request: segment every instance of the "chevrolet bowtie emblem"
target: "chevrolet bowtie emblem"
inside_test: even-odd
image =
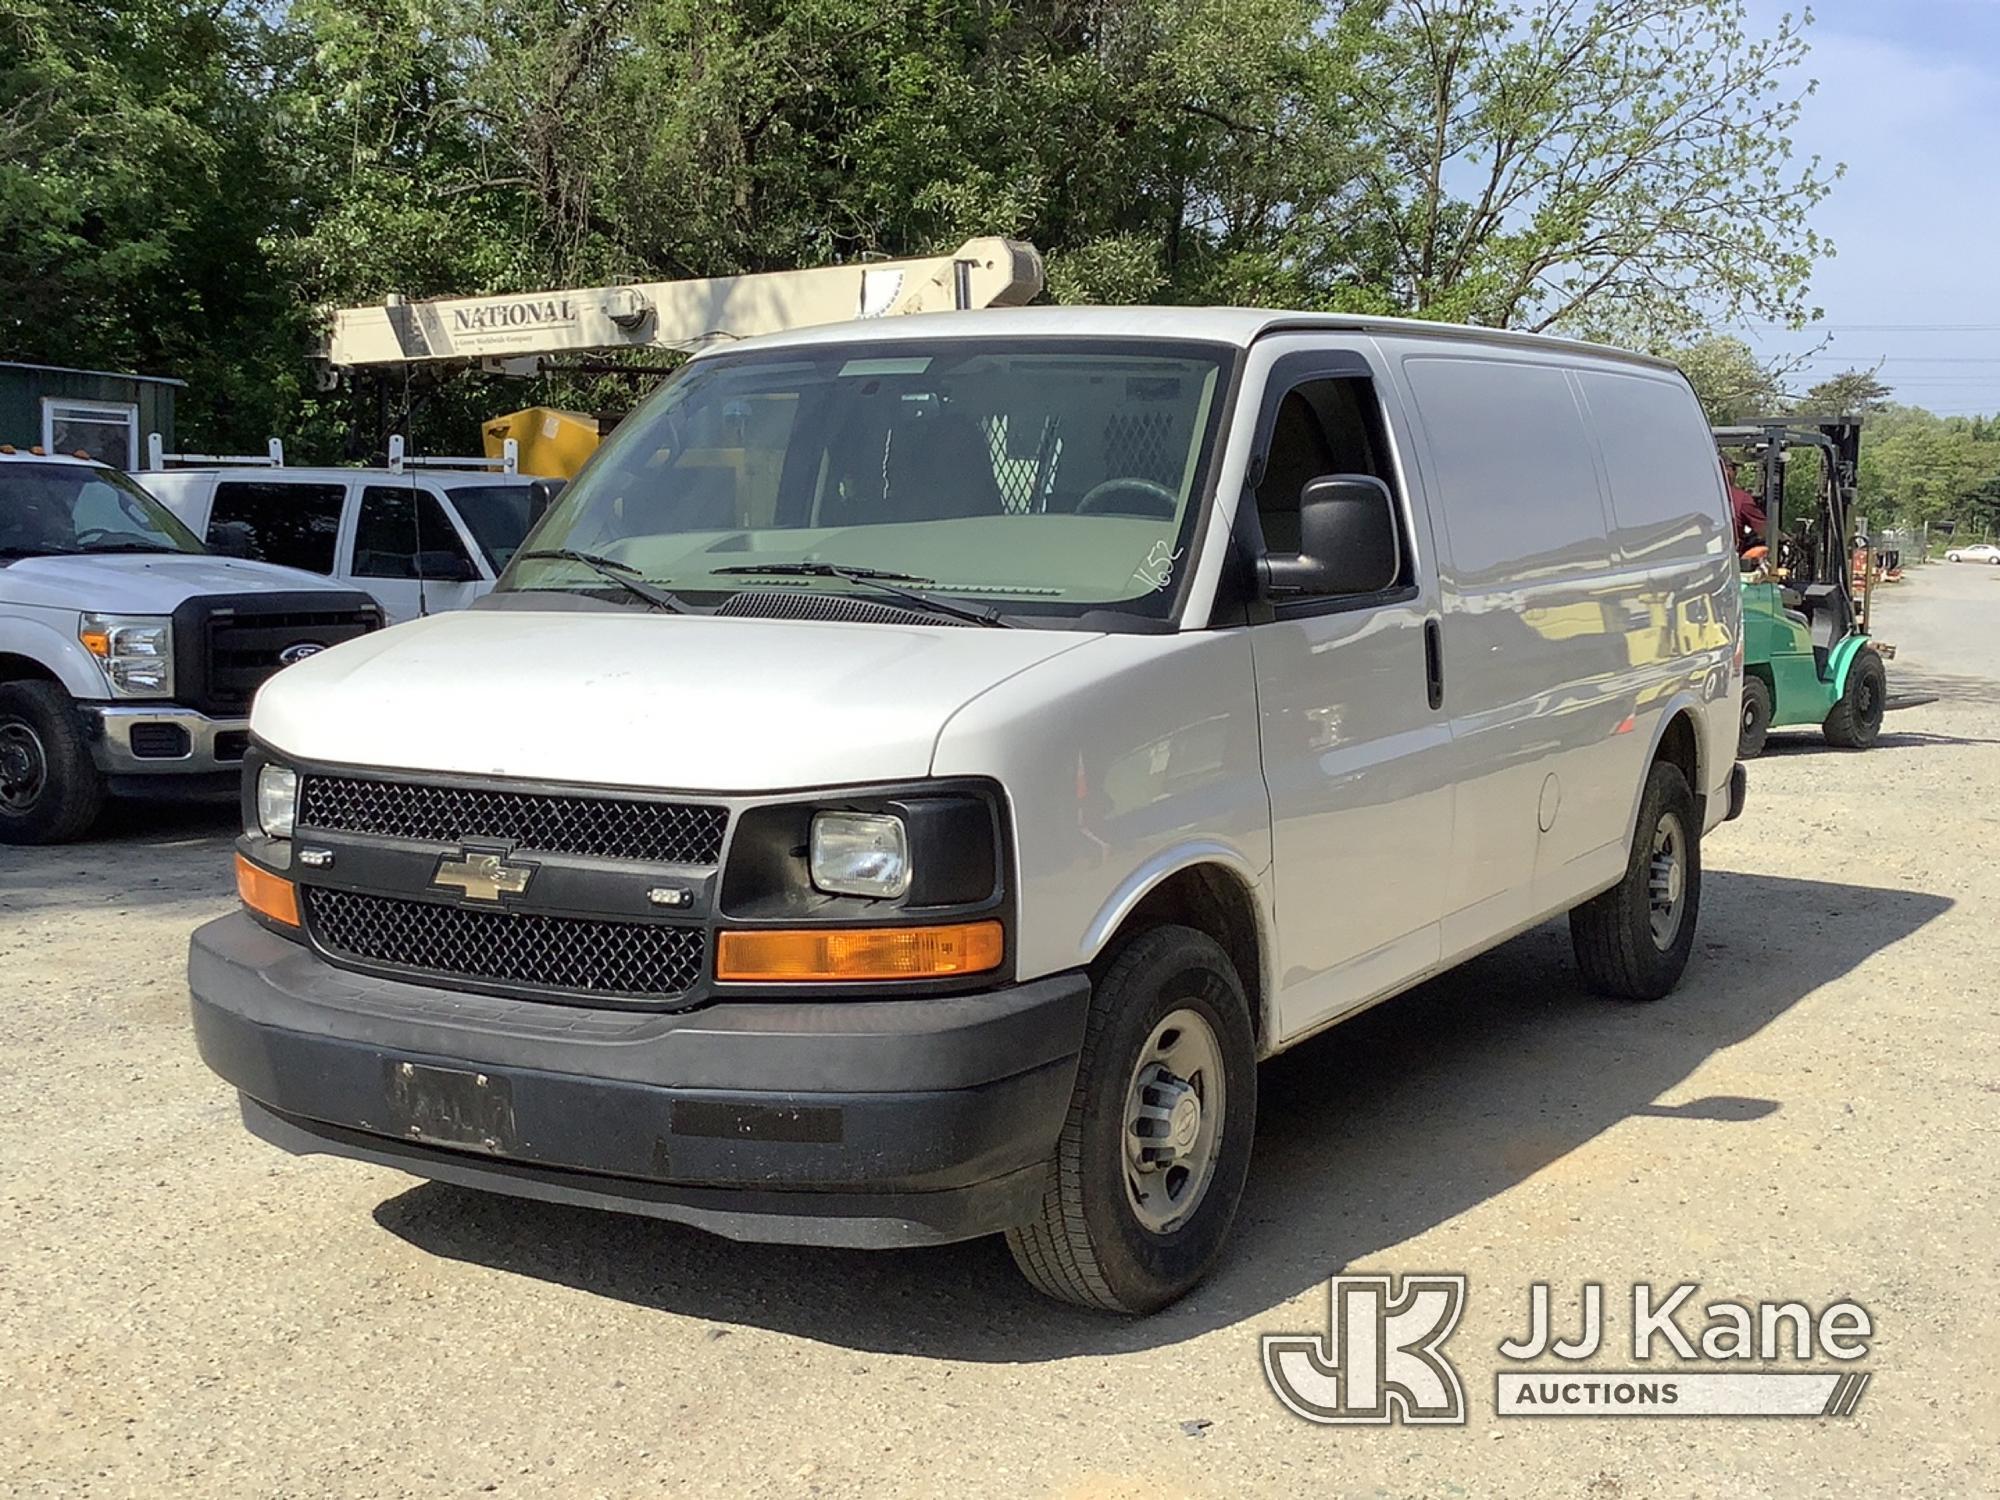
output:
[[[467,899],[497,902],[502,895],[521,895],[526,891],[536,867],[529,865],[509,865],[498,854],[467,853],[456,856],[447,856],[440,861],[431,883],[440,887],[457,887]]]

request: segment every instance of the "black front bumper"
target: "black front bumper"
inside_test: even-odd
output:
[[[675,1014],[604,1010],[468,994],[345,972],[237,914],[199,928],[189,951],[194,1028],[203,1060],[241,1092],[246,1125],[287,1150],[349,1156],[472,1187],[674,1219],[737,1238],[867,1247],[939,1242],[994,1232],[1031,1218],[1041,1197],[1042,1168],[1068,1109],[1089,998],[1088,977],[1074,972],[972,996],[858,1001],[735,1001]]]

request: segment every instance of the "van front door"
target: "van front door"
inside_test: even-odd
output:
[[[367,485],[362,494],[354,528],[349,577],[379,600],[392,624],[470,605],[483,589],[471,552],[433,492],[406,484]]]
[[[1427,655],[1435,602],[1424,566],[1430,535],[1422,506],[1410,506],[1391,434],[1398,431],[1359,352],[1298,350],[1280,356],[1270,371],[1245,503],[1248,550],[1297,551],[1301,489],[1325,474],[1364,474],[1384,480],[1396,498],[1403,568],[1392,587],[1366,596],[1281,598],[1271,602],[1272,618],[1251,627],[1265,773],[1272,808],[1279,1024],[1284,1038],[1301,1034],[1421,973],[1437,962],[1444,879],[1452,835],[1451,741],[1446,716],[1432,700]]]

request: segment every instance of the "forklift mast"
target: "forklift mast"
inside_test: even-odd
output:
[[[1855,508],[1861,421],[1858,416],[1820,419],[1796,416],[1762,419],[1713,429],[1717,445],[1726,457],[1735,454],[1757,466],[1757,498],[1765,513],[1765,546],[1772,565],[1784,567],[1787,587],[1803,597],[1817,624],[1836,639],[1851,629],[1867,629],[1864,600],[1855,597],[1851,559],[1857,541]],[[1797,517],[1786,513],[1785,476],[1793,452],[1808,449],[1819,459],[1814,501],[1810,513]]]

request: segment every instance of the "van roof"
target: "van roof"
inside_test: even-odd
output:
[[[1277,332],[1317,330],[1379,334],[1568,352],[1669,371],[1678,369],[1671,361],[1606,345],[1517,331],[1405,318],[1247,308],[1186,306],[1038,306],[930,313],[885,320],[859,320],[788,331],[709,345],[700,354],[711,355],[729,350],[811,346],[863,342],[1012,336],[1183,339],[1247,346],[1262,336]]]

